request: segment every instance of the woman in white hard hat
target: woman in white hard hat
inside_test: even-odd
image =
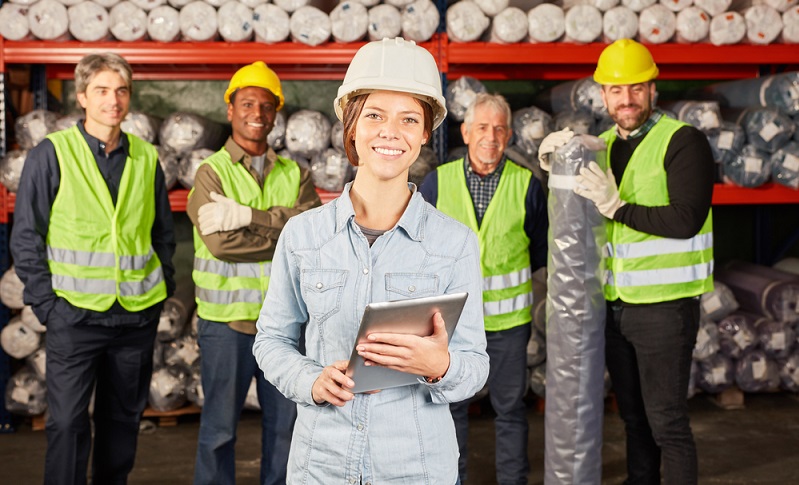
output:
[[[355,54],[333,106],[344,125],[344,140],[349,161],[358,168],[357,175],[335,201],[290,219],[281,235],[273,262],[270,286],[257,324],[258,330],[253,351],[266,378],[299,405],[289,460],[288,479],[290,483],[419,483],[456,484],[458,449],[448,403],[465,400],[481,389],[489,373],[483,326],[478,243],[474,232],[428,205],[408,180],[408,169],[446,114],[439,73],[432,55],[413,43],[399,38],[368,43]],[[415,384],[368,393],[350,393],[354,383],[345,372],[366,303],[466,292],[470,295],[449,344],[443,319],[437,313],[432,335],[372,334],[374,340],[358,346],[358,353],[369,362],[420,376]],[[302,339],[305,345],[304,354],[298,350]]]

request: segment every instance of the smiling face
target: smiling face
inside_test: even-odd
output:
[[[485,103],[475,107],[473,117],[470,124],[462,123],[461,128],[461,133],[464,141],[467,145],[471,165],[474,171],[482,175],[487,174],[494,170],[500,161],[512,134],[506,114],[489,103]]]
[[[228,104],[227,118],[231,123],[233,140],[247,152],[251,155],[260,155],[266,152],[267,144],[267,136],[272,130],[276,116],[277,99],[270,91],[259,87],[246,87],[236,91],[232,99],[232,103]]]
[[[84,127],[89,134],[108,132],[109,129],[117,131],[129,110],[131,93],[128,85],[122,77],[117,72],[109,70],[103,70],[96,73],[86,87],[86,91],[77,93],[77,99],[80,105],[85,109],[86,117]]]
[[[425,130],[425,112],[421,101],[409,95],[391,91],[378,91],[369,94],[358,117],[354,131],[355,149],[359,159],[358,172],[382,181],[388,181],[402,176],[407,183],[408,169],[418,157],[421,147],[430,136]]]
[[[620,134],[626,138],[630,132],[640,127],[648,120],[652,113],[656,90],[653,81],[630,85],[619,85],[603,86],[601,91],[603,102],[610,116],[618,126]]]

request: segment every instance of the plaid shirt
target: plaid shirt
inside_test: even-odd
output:
[[[494,171],[482,177],[473,171],[469,161],[468,152],[464,158],[464,168],[469,189],[470,194],[473,202],[478,225],[481,225],[483,217],[492,198],[498,186],[499,182],[505,163],[505,159],[504,155]]]
[[[648,120],[643,123],[640,127],[630,132],[626,139],[632,139],[642,137],[659,121],[664,114],[659,108],[655,108],[652,113]],[[618,125],[616,131],[617,136],[619,136]]]

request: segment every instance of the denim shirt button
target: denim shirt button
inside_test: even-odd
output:
[[[408,287],[408,291],[411,292],[415,292],[416,288],[416,287],[412,285]]]
[[[316,285],[317,290],[318,289],[322,289],[324,285],[320,282],[319,281]]]
[[[363,274],[365,275],[369,273],[369,269],[368,268],[364,268],[363,270]]]
[[[357,430],[360,431],[362,431],[364,427],[363,424],[358,424],[357,426]]]

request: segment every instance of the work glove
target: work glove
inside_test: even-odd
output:
[[[574,136],[574,132],[569,128],[565,128],[561,130],[551,133],[544,138],[541,143],[538,150],[538,157],[541,169],[548,172],[551,168],[551,154],[556,150],[564,145]]]
[[[205,204],[200,207],[198,213],[198,224],[200,232],[204,236],[218,232],[235,230],[249,225],[252,220],[252,208],[238,203],[232,199],[219,194],[215,192],[210,192],[210,198],[214,201]]]
[[[596,162],[591,162],[587,167],[581,167],[579,174],[575,178],[576,185],[573,189],[575,193],[584,197],[592,201],[603,216],[607,218],[612,219],[617,210],[626,204],[620,197],[615,178],[610,167],[604,173]]]

